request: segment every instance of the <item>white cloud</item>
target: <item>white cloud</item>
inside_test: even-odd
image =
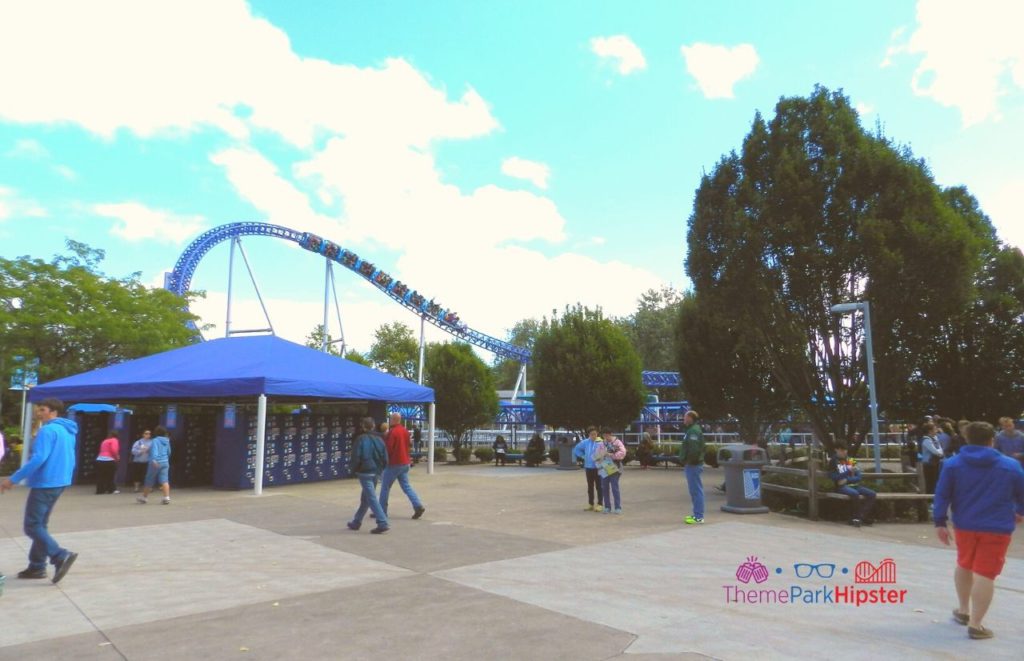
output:
[[[244,0],[183,0],[173,3],[154,3],[125,0],[85,3],[38,0],[30,3],[0,4],[0,62],[31,62],[32,66],[0,67],[0,118],[23,123],[74,123],[107,138],[123,127],[141,136],[213,126],[242,139],[254,128],[276,132],[294,145],[309,146],[320,131],[343,134],[372,133],[379,139],[426,146],[433,139],[467,138],[485,134],[499,127],[483,98],[469,88],[454,102],[403,59],[388,59],[379,68],[359,68],[296,55],[284,31],[253,15]],[[24,29],[28,25],[46,26],[46,30]]]
[[[1021,191],[1024,191],[1024,177],[1019,176],[1008,180],[993,188],[982,186],[978,188],[976,193],[983,211],[988,214],[1000,237],[1004,242],[1024,250],[1024,216],[1021,205]]]
[[[517,157],[511,157],[506,159],[502,162],[501,169],[502,173],[510,177],[522,179],[529,181],[542,190],[546,190],[548,186],[547,182],[550,175],[550,168],[546,164]]]
[[[917,26],[907,41],[901,43],[902,33],[895,34],[881,66],[888,66],[897,54],[921,55],[911,83],[914,94],[932,98],[942,105],[958,108],[965,126],[1000,117],[999,100],[1011,90],[1024,90],[1024,41],[1019,30],[1024,23],[1024,4],[1005,0],[975,0],[968,5],[958,6],[943,0],[919,0],[917,7]]]
[[[150,208],[138,202],[127,202],[99,204],[92,206],[92,211],[100,216],[112,218],[116,221],[111,233],[128,241],[155,240],[161,242],[182,243],[203,228],[205,221],[201,216],[183,216],[160,210]]]
[[[67,166],[63,165],[55,165],[53,168],[54,171],[62,177],[69,181],[74,181],[78,179],[78,174],[74,170]]]
[[[647,65],[644,55],[640,48],[626,35],[616,35],[607,37],[595,37],[590,40],[591,51],[603,59],[609,59],[617,63],[617,69],[620,74],[627,75],[637,71],[646,69]]]
[[[30,160],[40,160],[47,159],[51,153],[40,143],[36,140],[32,139],[20,139],[15,141],[14,145],[5,154],[5,156],[15,158],[22,158]]]
[[[709,99],[724,98],[734,98],[734,86],[741,80],[753,74],[759,63],[759,58],[754,47],[749,44],[742,44],[732,47],[702,43],[696,43],[691,46],[682,46],[681,51],[686,63],[687,70],[695,79],[704,96]]]
[[[858,101],[855,105],[855,109],[862,119],[868,115],[873,114],[875,110],[874,106],[865,102]]]
[[[32,218],[45,217],[49,214],[44,207],[34,200],[22,196],[14,189],[0,185],[0,221],[19,218]]]

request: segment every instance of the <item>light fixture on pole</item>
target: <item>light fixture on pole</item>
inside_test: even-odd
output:
[[[867,374],[874,455],[876,472],[881,472],[881,454],[879,434],[878,415],[875,380],[870,311],[870,307],[867,301],[857,302],[832,305],[830,309],[833,314],[840,315],[850,314],[860,311],[864,314],[865,345],[867,356]]]

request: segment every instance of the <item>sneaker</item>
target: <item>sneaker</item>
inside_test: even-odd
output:
[[[358,531],[360,529],[361,525],[360,523],[356,523],[352,521],[350,521],[346,523],[347,528],[354,531]]]
[[[970,639],[987,639],[995,637],[993,631],[982,626],[977,628],[968,626],[968,633]]]
[[[73,552],[69,552],[59,563],[55,563],[56,570],[53,578],[52,579],[52,583],[57,584],[67,573],[79,555]]]
[[[18,573],[17,576],[20,579],[43,579],[47,578],[47,572],[45,568],[41,569],[36,569],[26,568]]]
[[[684,518],[684,522],[689,525],[698,524],[703,524],[705,519],[696,517],[691,515]]]
[[[164,505],[168,505],[171,503],[171,499],[168,497],[166,497],[162,499],[162,504]]]
[[[412,519],[419,519],[425,512],[425,507],[420,506],[422,507],[419,507],[415,508],[414,513],[412,517]]]
[[[136,502],[140,504],[147,504],[147,498],[143,496],[140,496],[136,498]]]
[[[622,509],[620,508],[615,508],[612,513],[615,514],[622,514]]]
[[[954,609],[952,612],[952,614],[954,621],[961,625],[968,625],[969,621],[969,614],[965,613],[959,611]]]
[[[851,519],[849,523],[851,526],[859,528],[862,524],[862,520],[856,518],[852,519]]]
[[[371,534],[382,534],[388,532],[390,528],[387,526],[378,526],[371,530]]]
[[[593,505],[589,505],[583,509],[585,510],[583,511],[593,511],[595,510],[595,506]]]

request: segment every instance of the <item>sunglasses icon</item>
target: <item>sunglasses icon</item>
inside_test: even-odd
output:
[[[837,565],[830,563],[815,564],[799,563],[793,565],[797,578],[809,578],[813,574],[817,574],[820,578],[827,579],[833,577]]]

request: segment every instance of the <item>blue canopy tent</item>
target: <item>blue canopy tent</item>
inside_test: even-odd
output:
[[[428,471],[433,472],[434,393],[433,389],[273,336],[249,336],[217,339],[106,367],[40,385],[29,392],[30,402],[52,397],[71,402],[111,402],[148,401],[181,402],[215,400],[229,401],[247,397],[258,398],[256,493],[262,492],[262,466],[267,397],[282,401],[311,401],[363,400],[429,404],[429,438]]]

